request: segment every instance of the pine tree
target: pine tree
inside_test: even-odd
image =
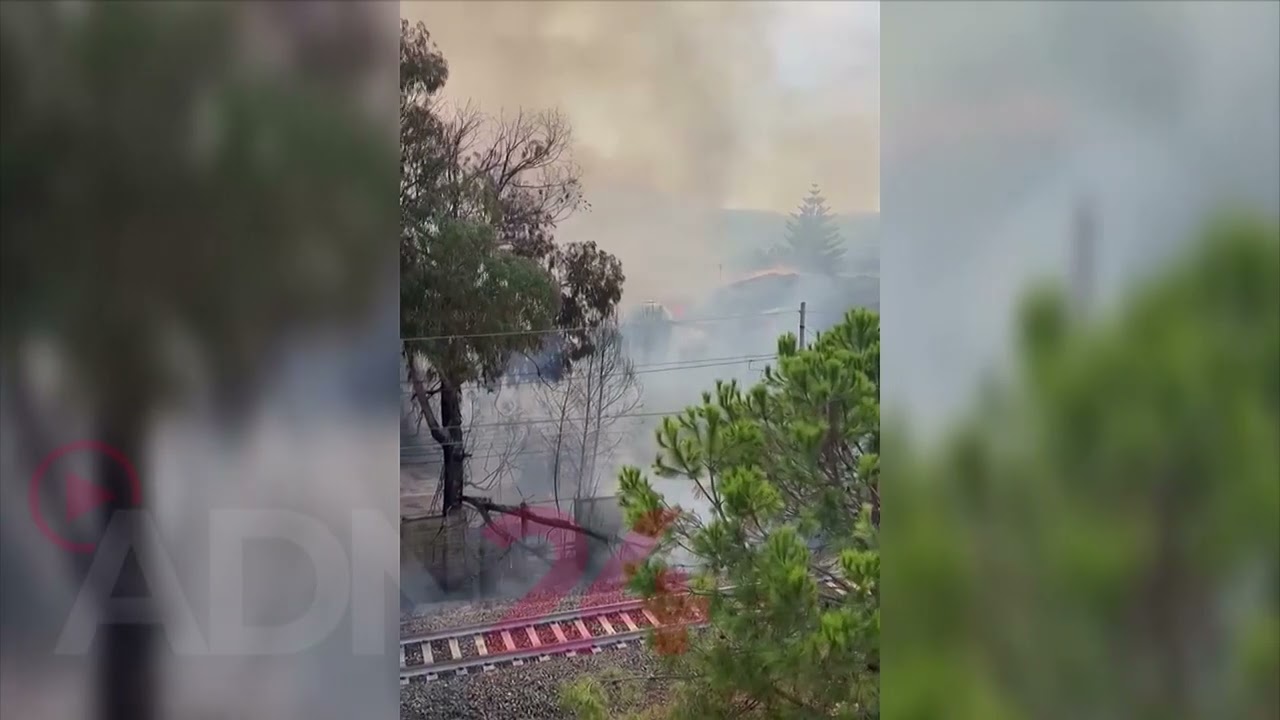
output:
[[[793,334],[780,339],[778,367],[767,370],[763,381],[751,389],[723,382],[679,416],[665,418],[657,434],[660,451],[653,471],[661,477],[686,482],[706,504],[699,516],[670,504],[637,468],[624,468],[619,481],[620,503],[634,531],[656,539],[655,551],[630,569],[633,587],[647,598],[647,609],[666,626],[653,634],[653,646],[682,680],[674,690],[669,716],[674,720],[687,718],[749,720],[806,720],[819,717],[870,720],[879,717],[879,401],[879,319],[875,313],[857,309],[808,348],[798,348]],[[580,718],[596,717],[582,708],[600,709],[603,696],[585,683],[567,692]],[[672,563],[673,552],[687,550],[696,558],[697,574],[686,580]],[[676,627],[682,619],[706,619],[708,626],[692,632]]]
[[[790,262],[797,270],[831,274],[838,272],[844,267],[846,251],[833,217],[819,188],[815,182],[796,212],[792,213],[787,223],[787,233],[784,246],[778,248],[780,256]]]

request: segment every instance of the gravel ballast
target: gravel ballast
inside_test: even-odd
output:
[[[546,662],[531,662],[519,667],[502,668],[489,672],[474,671],[466,676],[447,677],[431,681],[416,681],[401,687],[401,720],[565,720],[565,714],[560,705],[560,687],[586,674],[598,672],[607,668],[616,668],[629,676],[661,675],[662,671],[650,651],[640,643],[634,643],[625,648],[609,648],[598,654],[588,654],[571,657],[557,656]],[[663,700],[666,688],[661,681],[644,681],[644,688],[635,695],[647,707]],[[634,707],[617,710],[639,710]]]

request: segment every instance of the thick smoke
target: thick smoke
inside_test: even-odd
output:
[[[561,240],[593,240],[622,259],[628,277],[625,303],[632,304],[716,281],[728,239],[716,222],[716,212],[726,206],[790,212],[813,181],[821,184],[836,213],[875,211],[878,201],[878,13],[877,6],[833,3],[469,3],[433,2],[402,4],[403,16],[425,22],[451,65],[446,95],[456,102],[472,101],[490,113],[521,107],[558,107],[568,115],[575,132],[574,149],[592,211],[574,217],[562,227]]]

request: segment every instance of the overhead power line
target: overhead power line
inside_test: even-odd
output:
[[[400,342],[418,342],[475,338],[544,335],[569,332],[581,332],[597,330],[597,326],[580,326],[580,327],[506,331],[478,333],[448,334],[401,338]],[[667,320],[667,324],[680,325],[695,325],[765,317],[798,314],[798,310],[774,310],[769,312],[680,320]]]
[[[680,408],[672,411],[654,412],[624,413],[602,416],[598,419],[595,415],[584,417],[567,417],[562,419],[558,417],[523,420],[517,420],[489,423],[474,423],[466,425],[466,429],[493,427],[513,427],[551,423],[566,422],[578,422],[602,420],[610,420],[628,418],[635,418],[658,417],[683,413],[685,408]]]
[[[777,359],[776,353],[767,355],[747,356],[715,362],[708,362],[668,367],[661,367],[633,370],[632,374],[636,375],[723,367],[760,362]],[[531,379],[505,382],[501,387],[507,387],[542,384],[549,382],[539,379]]]
[[[777,353],[764,354],[689,361],[685,361],[684,364],[673,363],[665,367],[655,364],[651,366],[643,366],[639,369],[632,370],[631,374],[636,375],[726,367],[759,362],[767,362],[778,359]],[[495,390],[533,385],[556,385],[556,381],[537,379],[506,380],[493,386]],[[404,397],[412,398],[413,392],[411,385],[405,381],[401,381],[401,387]],[[486,388],[487,386],[475,385],[476,388]],[[621,376],[620,372],[615,376]]]
[[[748,355],[734,355],[659,362],[633,365],[632,372],[637,374],[652,372],[661,372],[669,370],[694,369],[702,367],[712,367],[750,362],[777,359],[777,352]],[[507,386],[526,384],[519,381],[497,382],[494,387],[499,389]],[[410,390],[412,386],[409,381],[402,379],[400,383],[402,390]],[[475,384],[474,387],[488,387],[481,384]]]

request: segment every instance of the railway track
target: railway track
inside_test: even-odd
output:
[[[641,642],[649,629],[662,625],[639,599],[613,604],[582,608],[538,616],[421,633],[400,640],[400,681],[402,685],[412,681],[430,681],[449,676],[492,671],[533,662],[547,661],[558,655],[595,654],[610,646],[624,647],[631,642]]]
[[[596,654],[611,646],[625,647],[631,642],[641,642],[649,630],[663,625],[644,605],[643,601],[637,599],[534,616],[414,634],[400,639],[400,681],[402,685],[414,680],[429,681],[449,676],[492,671],[533,662],[547,661],[558,655]],[[821,584],[838,598],[846,595],[847,589],[830,581]],[[702,624],[697,620],[683,623],[687,625]]]

